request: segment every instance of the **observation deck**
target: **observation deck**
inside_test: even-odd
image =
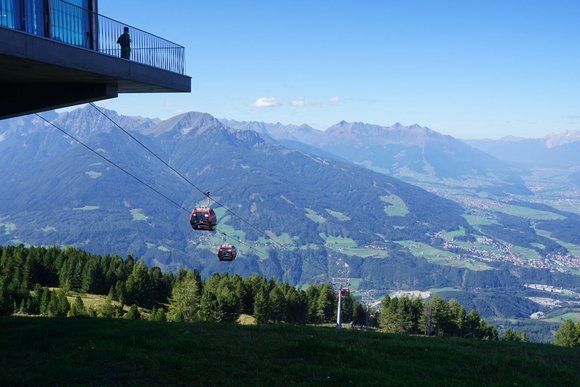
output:
[[[61,0],[0,0],[0,88],[2,96],[0,107],[0,119],[116,97],[121,93],[191,92],[191,78],[185,74],[185,51],[184,47],[129,25],[98,14],[96,0],[65,1]],[[131,43],[128,58],[122,58],[120,46],[117,42],[125,27],[129,28]]]

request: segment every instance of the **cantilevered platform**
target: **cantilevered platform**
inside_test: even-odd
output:
[[[0,90],[2,102],[0,106],[0,119],[115,97],[120,93],[191,92],[191,77],[184,75],[184,60],[183,47],[177,46],[167,47],[169,42],[136,29],[132,29],[134,40],[146,42],[141,46],[133,44],[130,60],[121,58],[115,38],[124,25],[98,15],[99,30],[87,48],[53,38],[32,34],[11,28],[0,27]],[[106,29],[110,30],[109,37],[102,34]],[[97,15],[92,18],[97,22]]]

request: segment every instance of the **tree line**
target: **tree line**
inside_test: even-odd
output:
[[[392,298],[387,295],[383,300],[381,310],[380,323],[385,331],[393,333],[418,334],[424,335],[451,336],[497,340],[499,336],[497,329],[481,318],[476,310],[467,313],[463,306],[453,299],[446,301],[436,296],[423,303],[422,299],[405,297]],[[527,337],[523,334],[519,336],[510,330],[508,336],[510,340],[527,341]]]
[[[70,247],[63,249],[55,246],[47,247],[27,247],[20,245],[0,247],[0,315],[19,313],[52,316],[77,316],[118,317],[124,316],[124,305],[143,308],[150,312],[147,317],[153,319],[169,319],[173,321],[236,321],[241,314],[253,315],[258,323],[281,322],[304,324],[331,323],[336,317],[336,293],[330,284],[312,285],[305,290],[255,274],[249,278],[243,278],[238,275],[216,274],[204,281],[197,270],[163,271],[158,267],[149,268],[142,260],[138,262],[130,255],[124,259],[116,255],[95,255]],[[343,303],[343,320],[364,323],[366,310],[350,295]],[[85,306],[81,298],[69,297],[74,294],[93,294],[106,296],[106,301],[97,307]]]
[[[204,280],[197,270],[182,269],[175,273],[155,267],[150,268],[142,261],[137,262],[131,255],[124,259],[115,255],[95,255],[70,247],[27,247],[21,245],[0,247],[0,315],[23,314],[52,316],[93,317],[163,320],[190,322],[199,321],[234,322],[242,315],[252,315],[258,324],[274,323],[311,324],[332,323],[336,321],[338,294],[330,284],[311,285],[303,289],[255,274],[248,278],[227,274],[216,274]],[[448,336],[497,340],[499,336],[498,331],[481,318],[475,309],[469,313],[455,300],[446,301],[436,296],[426,301],[415,298],[393,298],[385,296],[379,309],[370,311],[347,292],[341,300],[341,321],[358,325],[369,325],[390,333]],[[106,295],[105,301],[96,306],[86,306],[79,294]],[[527,341],[525,334],[507,330],[504,335],[504,340]],[[127,312],[123,305],[130,306]]]

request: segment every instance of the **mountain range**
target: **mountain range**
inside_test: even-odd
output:
[[[255,272],[300,285],[328,281],[335,277],[351,277],[354,291],[380,296],[390,290],[453,290],[454,296],[493,315],[526,316],[543,308],[529,299],[525,283],[542,283],[580,291],[580,278],[567,260],[574,259],[580,215],[520,200],[530,194],[517,168],[451,137],[417,125],[384,127],[369,124],[340,122],[322,133],[309,127],[219,120],[206,113],[189,112],[164,120],[123,116],[105,109],[106,117],[89,105],[66,113],[42,113],[44,117],[83,143],[84,147],[35,115],[0,121],[0,224],[0,244],[73,245],[98,254],[132,254],[164,269],[197,268],[205,277],[221,270],[248,276]],[[483,202],[489,193],[513,196],[501,206],[478,211],[409,183],[424,178],[479,183],[469,189]],[[193,231],[188,222],[189,210],[209,203],[203,192],[208,192],[220,220],[216,233]],[[216,246],[225,242],[237,244],[240,255],[231,265],[218,262],[215,256]],[[113,122],[125,129],[153,153],[147,151],[119,129]],[[410,177],[406,183],[390,174]],[[510,296],[498,297],[498,292],[508,292]],[[174,170],[166,167],[157,157],[167,162]]]
[[[467,143],[493,156],[511,163],[527,167],[562,168],[578,168],[580,165],[580,131],[574,131],[570,130],[560,134],[554,134],[548,135],[543,138],[525,138],[508,136],[497,140],[466,140]]]
[[[530,194],[520,175],[522,170],[511,164],[494,157],[450,136],[441,134],[428,128],[417,125],[406,126],[396,123],[389,127],[358,122],[351,123],[342,121],[321,132],[305,125],[299,126],[223,120],[226,125],[234,128],[252,130],[267,134],[290,147],[300,149],[305,144],[325,152],[373,170],[394,176],[414,184],[448,181],[472,190],[495,193],[502,195],[507,193]]]

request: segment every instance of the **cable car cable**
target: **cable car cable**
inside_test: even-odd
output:
[[[101,154],[77,138],[44,117],[37,113],[34,114],[41,119],[78,143],[93,153],[117,168],[137,181],[153,191],[167,200],[178,208],[183,210],[189,214],[190,210],[184,207],[173,200],[166,195],[161,192],[142,180],[113,161],[105,156]],[[245,245],[256,252],[262,254],[266,254],[265,252],[258,250],[252,246],[234,237],[228,235],[226,232],[219,231],[224,235]]]
[[[98,152],[77,138],[75,137],[37,113],[34,113],[41,119],[75,141],[95,154],[119,169],[139,182],[155,192],[169,201],[177,207],[182,209],[188,213],[191,212],[190,211],[167,196],[161,192],[139,178],[122,167]]]
[[[106,114],[92,102],[88,103],[108,120],[116,126],[145,149],[153,156],[169,168],[180,177],[186,181],[201,193],[209,197],[209,191],[204,191],[199,188],[192,183],[184,176],[165,161],[133,135],[118,124]]]
[[[266,236],[276,246],[281,249],[285,249],[285,246],[276,241],[263,231],[244,219],[244,218],[237,214],[225,205],[221,203],[217,200],[210,196],[210,192],[202,190],[193,183],[185,176],[178,171],[130,133],[111,118],[91,101],[89,104],[112,123],[125,133],[161,162],[169,168],[180,177],[205,196],[219,206],[224,208],[228,212],[259,233]]]
[[[258,250],[252,246],[245,242],[235,237],[229,235],[224,232],[221,231],[219,232],[227,238],[228,238],[232,239],[241,244],[244,245],[253,250],[257,253],[266,254],[266,253],[260,250]]]

